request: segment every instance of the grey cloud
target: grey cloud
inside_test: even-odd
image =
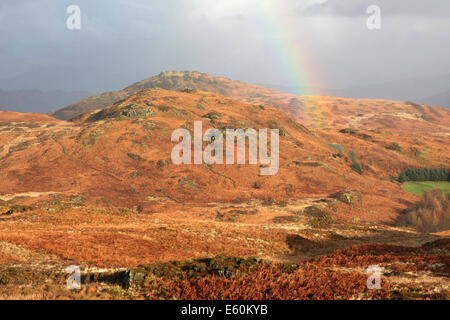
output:
[[[450,28],[450,19],[445,19],[449,9],[448,1],[382,0],[375,1],[331,0],[295,14],[300,1],[295,0],[271,1],[274,11],[266,12],[262,9],[261,0],[69,0],[33,0],[18,1],[0,0],[0,79],[0,89],[12,90],[33,87],[45,90],[62,89],[70,91],[83,90],[94,92],[115,90],[164,70],[195,70],[248,82],[286,86],[298,85],[288,75],[295,72],[303,74],[304,70],[288,70],[292,63],[286,60],[286,46],[300,47],[321,66],[323,83],[305,83],[311,86],[323,86],[338,88],[360,84],[381,83],[405,78],[446,73],[450,70],[450,46],[447,39]],[[368,32],[364,17],[367,4],[378,4],[382,7],[383,21],[382,31]],[[70,31],[65,28],[67,6],[76,3],[82,8],[82,30]],[[291,29],[286,43],[281,42],[287,30],[277,24],[286,22]],[[297,52],[291,56],[303,58],[305,52]],[[319,73],[319,69],[312,65],[305,67]]]
[[[445,0],[329,0],[325,2],[313,4],[307,7],[301,7],[298,11],[299,13],[307,15],[325,15],[349,17],[356,17],[365,16],[367,7],[371,5],[376,5],[381,8],[383,16],[403,15],[408,16],[448,17],[450,17],[450,2]]]

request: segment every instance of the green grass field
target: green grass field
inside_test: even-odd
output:
[[[402,186],[403,189],[408,192],[418,195],[423,195],[424,192],[433,189],[440,189],[445,193],[450,193],[450,182],[440,181],[436,182],[434,181],[425,181],[421,182],[405,182]]]

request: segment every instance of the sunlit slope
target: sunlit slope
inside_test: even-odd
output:
[[[21,123],[3,122],[0,131],[0,162],[2,183],[0,193],[9,199],[24,199],[29,202],[44,197],[56,196],[61,198],[82,197],[89,203],[101,206],[115,206],[138,207],[145,211],[153,211],[166,203],[179,203],[242,202],[259,199],[268,203],[307,198],[322,199],[338,191],[355,190],[362,195],[360,203],[351,208],[344,208],[342,213],[362,215],[371,212],[375,220],[377,212],[385,217],[394,216],[415,198],[390,179],[405,168],[413,166],[448,166],[449,146],[442,137],[402,136],[383,131],[320,129],[309,129],[297,123],[278,109],[265,105],[246,103],[213,93],[193,90],[185,92],[149,89],[130,96],[106,109],[87,113],[69,122],[50,122],[35,126],[25,121]],[[204,130],[211,128],[224,129],[271,128],[280,129],[280,170],[274,176],[260,176],[260,165],[174,165],[171,160],[171,152],[176,143],[171,142],[171,133],[179,127],[192,131],[194,120],[202,120]],[[354,161],[360,164],[362,175],[351,168]]]
[[[249,103],[269,105],[284,111],[299,123],[315,127],[350,127],[381,130],[392,130],[404,132],[420,132],[424,134],[446,136],[450,135],[450,109],[432,107],[411,102],[399,102],[384,100],[343,98],[322,96],[316,97],[299,95],[285,94],[268,88],[196,72],[167,71],[133,84],[121,91],[105,93],[88,98],[55,112],[51,115],[66,120],[86,112],[103,108],[142,90],[152,88],[162,88],[168,90],[181,90],[188,88],[211,92]]]

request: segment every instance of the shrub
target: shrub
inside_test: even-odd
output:
[[[362,175],[363,173],[363,171],[360,164],[357,162],[352,162],[352,164],[350,166],[351,169],[358,173]]]
[[[329,144],[330,147],[338,151],[340,152],[338,153],[344,153],[345,149],[345,147],[337,143],[333,143]]]
[[[268,124],[268,127],[271,129],[278,129],[279,131],[279,135],[280,137],[284,137],[288,136],[288,133],[286,129],[278,122],[274,121],[270,121]]]
[[[402,147],[397,143],[396,142],[386,146],[385,148],[389,150],[400,152],[402,151]]]
[[[355,153],[352,149],[349,153],[349,157],[350,157],[352,164],[351,162],[350,168],[356,172],[362,175],[363,173],[362,167],[358,161],[356,151]]]
[[[157,163],[157,167],[159,168],[164,167],[169,165],[169,162],[166,160],[159,160]]]
[[[414,181],[450,181],[450,173],[447,169],[439,168],[409,168],[400,174],[397,179],[399,182]]]
[[[144,159],[138,155],[131,153],[127,153],[128,157],[129,157],[134,160],[139,161],[143,161]]]
[[[221,113],[214,111],[211,112],[206,114],[201,117],[206,118],[207,118],[214,121],[214,120],[218,120],[222,119],[223,115]]]
[[[416,204],[409,208],[399,217],[398,221],[399,225],[404,226],[412,227],[424,233],[441,231],[450,229],[450,194],[444,194],[440,189],[433,189],[435,190],[426,191],[420,201]]]
[[[313,228],[317,228],[320,229],[325,228],[330,225],[333,221],[332,217],[329,214],[325,209],[315,206],[309,206],[304,209],[303,213],[307,215],[312,218],[309,222],[309,226]]]

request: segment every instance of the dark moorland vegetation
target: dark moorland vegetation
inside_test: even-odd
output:
[[[357,155],[355,151],[351,150],[349,153],[349,156],[351,160],[351,163],[350,168],[354,171],[362,175],[363,173],[362,167],[361,166],[358,160]]]
[[[398,177],[398,181],[402,183],[408,181],[450,181],[450,172],[448,169],[440,168],[408,168],[407,170],[401,173]]]

